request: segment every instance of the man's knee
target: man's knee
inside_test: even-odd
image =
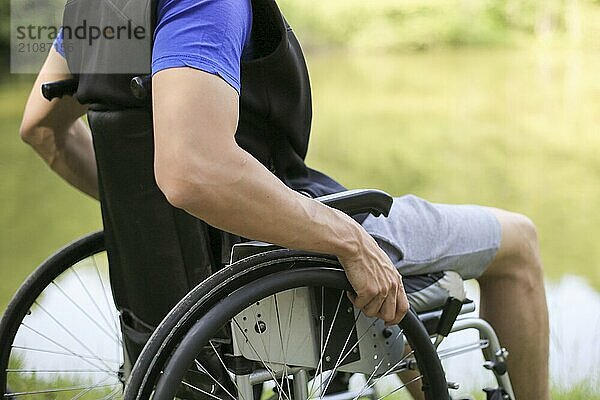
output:
[[[519,270],[519,273],[527,273],[536,277],[541,277],[541,264],[537,228],[531,219],[525,215],[498,209],[491,209],[492,213],[496,216],[501,225],[502,231],[502,236],[501,245],[494,261],[490,267],[491,272],[508,272],[513,268]],[[494,264],[498,264],[502,271],[494,271]]]
[[[539,250],[538,235],[537,228],[532,220],[528,217],[522,214],[512,213],[510,223],[512,228],[512,232],[518,244],[514,250],[516,255],[528,257],[531,256],[538,256]]]

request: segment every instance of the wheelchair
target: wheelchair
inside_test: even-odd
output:
[[[174,307],[156,328],[147,327],[151,335],[133,366],[124,352],[120,316],[112,298],[103,233],[97,232],[82,238],[63,248],[39,266],[20,288],[10,303],[0,322],[0,387],[5,399],[37,398],[60,399],[235,399],[254,400],[275,398],[289,400],[313,399],[342,400],[398,398],[399,389],[415,387],[428,400],[452,399],[451,393],[459,384],[447,381],[441,360],[469,351],[481,349],[485,360],[483,366],[494,374],[497,387],[484,389],[488,399],[515,399],[506,367],[507,351],[501,346],[493,329],[486,321],[466,314],[475,310],[474,303],[466,298],[463,280],[453,272],[402,277],[411,308],[399,326],[385,326],[382,320],[367,317],[348,300],[346,293],[352,289],[338,260],[332,256],[285,249],[266,243],[249,241],[233,245],[230,262],[193,289]],[[376,190],[353,190],[316,199],[352,215],[366,213],[387,215],[392,203],[390,195]],[[468,329],[476,329],[481,337],[477,342],[440,350],[438,346],[447,335]],[[401,373],[403,383],[391,388],[381,384],[383,378]]]

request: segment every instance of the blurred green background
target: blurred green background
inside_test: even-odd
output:
[[[554,282],[566,274],[582,276],[594,289],[600,290],[600,250],[598,233],[600,223],[600,1],[586,0],[454,0],[446,1],[282,0],[278,1],[306,49],[314,92],[314,123],[308,163],[333,176],[349,187],[377,187],[396,195],[412,193],[437,202],[485,204],[522,212],[530,216],[538,225],[547,277]],[[0,308],[2,311],[16,289],[37,264],[63,244],[83,234],[101,228],[99,206],[55,177],[18,136],[20,117],[34,77],[9,74],[7,57],[2,57],[0,83]],[[0,5],[0,54],[8,54],[8,4],[3,1]],[[567,398],[597,398],[584,390]]]

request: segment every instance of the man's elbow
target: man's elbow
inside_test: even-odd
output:
[[[53,147],[56,143],[55,136],[55,132],[50,128],[39,124],[34,121],[24,118],[19,129],[19,134],[22,141],[31,146],[38,151],[44,151],[49,150],[46,148]]]
[[[37,131],[36,126],[24,119],[20,127],[19,131],[19,135],[22,141],[32,146],[35,142]]]
[[[174,207],[186,210],[190,208],[192,202],[191,198],[198,197],[198,194],[194,195],[191,189],[184,180],[175,179],[170,177],[168,178],[157,178],[157,183],[160,189],[169,203]]]
[[[200,183],[198,177],[199,171],[191,171],[189,167],[183,165],[185,161],[177,161],[171,164],[155,163],[155,176],[157,185],[171,205],[177,208],[188,210],[192,209],[194,204],[199,202],[204,203],[209,200],[208,197],[207,185]]]
[[[200,149],[183,149],[179,146],[178,151],[156,149],[154,166],[155,178],[158,186],[170,204],[174,206],[188,211],[197,207],[193,205],[202,204],[208,207],[214,206],[218,208],[219,204],[219,190],[234,190],[235,183],[239,181],[244,173],[245,159],[239,152],[239,146],[235,145],[222,145],[217,149],[213,149],[209,152],[205,152]]]

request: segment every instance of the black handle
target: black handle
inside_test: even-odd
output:
[[[42,84],[41,90],[44,97],[49,101],[50,101],[56,98],[61,98],[66,95],[73,96],[77,92],[78,86],[78,81],[74,79],[70,79]]]

